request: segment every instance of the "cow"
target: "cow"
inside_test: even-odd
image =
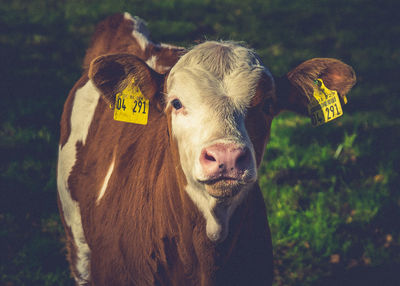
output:
[[[355,73],[351,67],[336,59],[318,58],[306,61],[280,78],[274,78],[254,51],[235,42],[223,41],[206,41],[189,49],[151,42],[144,20],[126,13],[112,15],[98,25],[84,59],[83,74],[72,89],[65,103],[61,120],[57,173],[58,203],[67,241],[67,257],[76,285],[271,285],[273,276],[273,260],[271,238],[264,200],[256,177],[269,138],[271,122],[282,110],[290,110],[305,115],[315,79],[321,78],[327,87],[337,91],[341,97],[345,96],[355,83]],[[113,120],[117,94],[133,86],[149,101],[147,125]]]

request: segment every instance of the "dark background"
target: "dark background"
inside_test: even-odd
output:
[[[80,76],[82,60],[95,24],[114,12],[127,11],[146,20],[154,40],[187,46],[209,39],[219,39],[243,41],[256,50],[273,74],[280,76],[303,61],[313,57],[335,57],[353,66],[357,74],[358,82],[349,95],[349,102],[344,108],[345,115],[333,122],[313,129],[308,119],[291,114],[283,114],[274,120],[271,141],[267,149],[265,161],[260,170],[260,181],[268,209],[275,253],[275,285],[399,285],[400,255],[400,199],[399,188],[400,154],[399,150],[400,136],[400,24],[397,1],[344,0],[300,1],[277,0],[273,1],[226,0],[140,1],[52,1],[48,0],[18,1],[2,0],[0,4],[0,187],[1,191],[0,204],[1,285],[72,285],[65,255],[63,230],[59,219],[56,201],[56,166],[60,116],[68,91]]]

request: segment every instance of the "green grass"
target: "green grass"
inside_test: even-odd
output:
[[[349,102],[344,108],[344,116],[319,128],[311,128],[310,119],[286,112],[274,119],[271,137],[260,172],[260,181],[268,211],[275,253],[275,285],[393,285],[400,265],[400,196],[399,192],[400,156],[400,94],[400,28],[394,1],[385,1],[384,5],[372,0],[276,1],[247,0],[197,1],[193,0],[173,1],[105,1],[6,0],[0,3],[0,120],[0,205],[1,285],[73,285],[65,257],[63,229],[57,212],[55,175],[59,121],[63,104],[70,89],[81,73],[81,62],[95,24],[106,16],[119,11],[128,11],[148,21],[153,39],[186,46],[207,39],[226,39],[246,42],[256,50],[273,74],[280,76],[304,60],[314,57],[336,57],[353,66],[359,81],[349,96]]]
[[[400,128],[398,120],[382,120],[375,126],[375,115],[360,114],[360,123],[348,116],[322,127],[311,129],[309,119],[299,118],[288,113],[274,121],[271,138],[261,170],[260,184],[263,190],[268,210],[277,262],[276,272],[278,279],[275,285],[312,285],[324,276],[332,274],[339,265],[345,269],[357,267],[373,267],[390,263],[399,263],[399,226],[398,221],[400,198],[397,185],[399,181],[398,173],[394,171],[398,166],[399,152],[392,149],[399,140]],[[383,136],[378,136],[386,129],[393,133]],[[380,151],[375,144],[384,145]],[[334,262],[335,256],[340,260]]]

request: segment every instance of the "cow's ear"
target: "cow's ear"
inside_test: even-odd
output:
[[[277,114],[278,113],[283,110],[289,110],[297,112],[304,115],[308,115],[307,106],[313,94],[315,82],[318,78],[322,79],[327,88],[337,91],[342,102],[343,102],[344,97],[356,83],[356,76],[352,67],[336,59],[328,58],[315,58],[304,62],[282,77],[275,80],[276,84],[277,105],[275,109]]]
[[[152,102],[156,101],[160,102],[160,92],[163,82],[163,76],[157,73],[147,66],[142,60],[135,56],[128,54],[113,54],[109,55],[105,55],[95,58],[90,64],[89,73],[89,77],[100,92],[105,100],[114,109],[116,94],[125,89],[130,84],[137,84],[144,96]]]

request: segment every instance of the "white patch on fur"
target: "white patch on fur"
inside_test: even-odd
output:
[[[167,66],[157,65],[157,67],[156,71],[159,73],[164,74],[171,69],[171,66]]]
[[[157,66],[157,56],[154,56],[154,55],[150,57],[146,62],[146,64],[154,70],[156,70]]]
[[[173,49],[184,49],[184,47],[181,47],[169,44],[164,43],[160,43],[160,47],[164,48]]]
[[[124,12],[124,19],[128,20],[133,21],[133,19],[132,15],[128,12]]]
[[[100,202],[100,201],[104,195],[108,185],[109,180],[113,171],[115,162],[115,158],[113,158],[113,160],[110,166],[106,175],[101,189],[100,190],[98,197],[96,201],[97,206]]]
[[[182,50],[185,48],[176,46],[163,43],[155,43],[150,40],[150,34],[147,28],[146,22],[137,16],[133,16],[127,12],[124,13],[124,18],[129,21],[133,23],[132,35],[136,40],[142,51],[146,53],[146,49],[150,47],[156,47],[162,50],[169,49],[167,50],[173,49]],[[146,61],[147,65],[159,73],[163,74],[170,70],[172,66],[165,66],[158,64],[158,59],[156,55],[160,55],[161,51],[156,52],[152,51],[153,55],[150,56]]]
[[[146,61],[146,64],[155,71],[162,74],[166,72],[172,68],[170,66],[166,66],[160,65],[157,63],[158,59],[158,57],[153,55]]]
[[[57,171],[57,182],[58,190],[65,222],[71,229],[77,253],[77,257],[76,268],[79,273],[79,277],[74,278],[79,285],[87,283],[90,279],[90,250],[85,238],[83,229],[79,203],[72,199],[68,184],[68,180],[73,167],[76,162],[76,144],[81,141],[84,146],[86,140],[90,125],[93,119],[94,113],[99,100],[100,95],[90,80],[83,87],[77,90],[75,95],[70,119],[71,131],[67,142],[63,147],[59,146],[59,153]]]
[[[133,35],[136,39],[142,50],[143,51],[145,51],[147,46],[149,43],[149,41],[147,37],[146,37],[141,33],[135,30],[132,33]]]
[[[145,51],[147,46],[152,43],[149,39],[149,31],[148,31],[146,22],[142,19],[136,16],[133,17],[127,12],[124,13],[124,18],[133,22],[134,24],[134,28],[132,32],[133,37],[136,39],[142,50],[143,51]]]
[[[180,157],[180,161],[188,183],[186,191],[202,212],[207,222],[207,236],[214,241],[222,241],[228,233],[229,220],[233,212],[246,196],[247,192],[257,179],[256,161],[254,148],[245,128],[245,116],[261,76],[266,70],[258,59],[254,52],[231,42],[205,42],[184,55],[171,70],[167,84],[167,101],[177,98],[181,101],[183,108],[176,111],[172,108],[172,131],[178,145]],[[228,202],[222,204],[208,194],[204,185],[197,181],[206,179],[199,160],[202,149],[217,143],[231,143],[245,147],[250,150],[253,161],[247,173],[250,179],[246,188]]]

